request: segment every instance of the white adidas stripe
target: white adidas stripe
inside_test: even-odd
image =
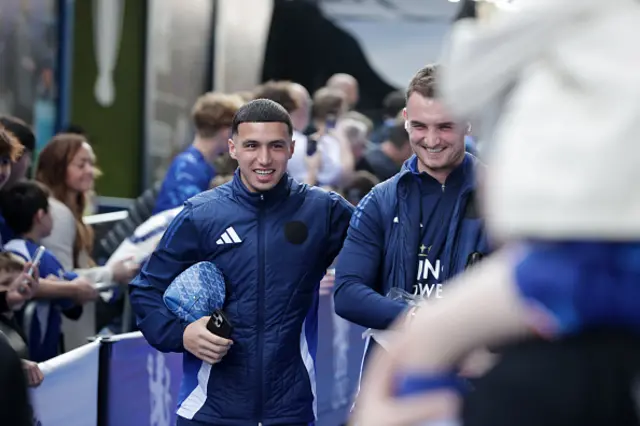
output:
[[[227,230],[227,231],[233,240],[234,242],[239,243],[241,242],[241,239],[233,228],[234,227],[229,227]]]
[[[217,245],[229,244],[238,243],[242,242],[242,241],[236,232],[233,228],[234,227],[228,227],[222,235],[216,242]]]

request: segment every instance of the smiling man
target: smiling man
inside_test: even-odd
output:
[[[398,317],[411,312],[406,303],[386,297],[391,289],[396,287],[416,296],[428,298],[446,297],[446,287],[442,287],[443,282],[465,269],[468,264],[488,251],[483,225],[478,215],[474,194],[476,189],[474,175],[478,161],[465,151],[465,136],[469,128],[467,124],[454,121],[437,97],[437,66],[427,66],[419,71],[412,79],[406,92],[405,125],[414,155],[406,161],[401,171],[390,179],[378,185],[362,200],[353,216],[347,237],[337,262],[335,300],[336,312],[344,318],[367,328],[385,329]],[[368,344],[367,351],[373,346]]]
[[[250,102],[239,109],[232,122],[232,139],[228,141],[231,157],[238,161],[239,167],[232,181],[190,199],[168,228],[157,248],[131,285],[131,299],[140,329],[150,344],[163,352],[184,352],[184,371],[179,400],[178,425],[271,425],[306,425],[314,421],[316,415],[315,358],[319,283],[342,246],[353,208],[339,195],[298,183],[286,174],[287,164],[294,151],[291,120],[285,109],[273,101],[259,99]],[[228,288],[225,312],[234,329],[230,340],[215,336],[206,329],[208,316],[187,325],[171,313],[163,303],[163,294],[174,278],[187,268],[200,261],[213,261],[224,274]]]

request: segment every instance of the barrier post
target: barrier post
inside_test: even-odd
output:
[[[109,425],[109,391],[110,361],[113,345],[110,337],[103,337],[101,340],[101,345],[99,353],[98,386],[98,426],[105,426]]]

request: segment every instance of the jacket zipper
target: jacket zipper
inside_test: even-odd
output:
[[[259,293],[258,298],[258,313],[257,317],[258,345],[257,349],[258,353],[258,397],[256,403],[256,411],[258,422],[258,426],[262,426],[263,406],[262,408],[263,392],[263,348],[264,338],[263,334],[264,320],[264,301],[265,293],[264,272],[265,264],[264,259],[265,255],[264,244],[264,226],[263,221],[264,195],[260,194],[260,201],[258,223],[258,258],[259,264],[258,289]]]

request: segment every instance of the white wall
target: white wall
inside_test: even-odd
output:
[[[436,62],[440,55],[442,44],[459,5],[445,0],[386,0],[382,2],[378,0],[318,0],[324,13],[339,26],[354,36],[359,42],[372,67],[390,84],[400,87],[404,87],[416,71],[426,64]]]
[[[214,90],[229,92],[245,90],[252,90],[260,81],[264,56],[273,8],[273,0],[218,0],[216,11],[215,52],[214,71]]]

